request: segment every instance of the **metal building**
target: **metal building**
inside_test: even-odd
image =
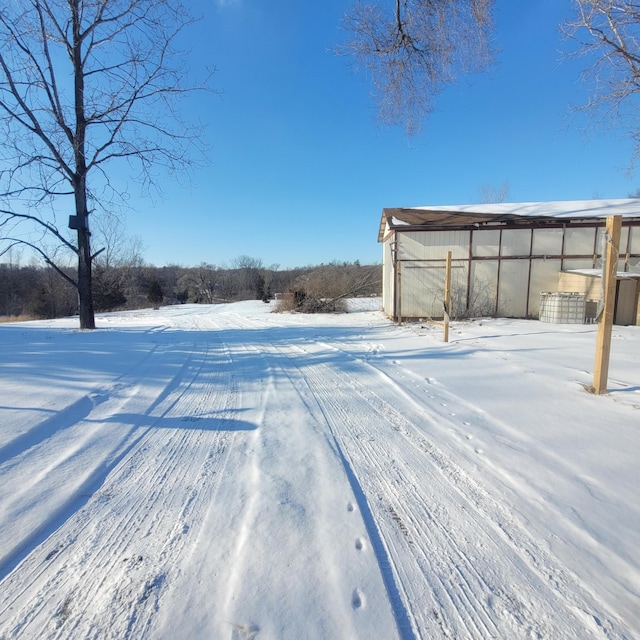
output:
[[[602,267],[606,217],[620,214],[622,222],[618,267],[622,303],[624,297],[625,323],[640,324],[638,302],[640,287],[640,199],[488,204],[384,209],[381,218],[378,239],[383,245],[383,310],[393,320],[443,318],[445,259],[448,250],[452,252],[450,317],[494,316],[499,317],[539,318],[541,293],[563,291],[570,279],[560,274],[587,274],[593,278]],[[580,292],[596,291],[597,287],[582,282],[579,286]]]

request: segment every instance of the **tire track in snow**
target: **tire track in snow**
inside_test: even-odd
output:
[[[263,402],[264,423],[250,449],[245,465],[254,477],[256,465],[262,477],[259,483],[250,477],[243,492],[245,499],[230,523],[237,535],[234,549],[222,570],[230,576],[221,610],[227,621],[252,622],[246,628],[256,631],[262,628],[267,637],[311,637],[317,628],[328,638],[369,638],[381,633],[379,637],[413,639],[407,617],[398,614],[404,606],[395,588],[395,598],[387,598],[384,582],[391,574],[382,577],[371,551],[378,559],[381,547],[367,521],[372,520],[350,477],[338,480],[344,463],[336,454],[336,443],[326,429],[321,408],[307,389],[305,379],[275,352],[266,333],[256,331],[257,325],[243,318],[232,318],[234,331],[225,333],[241,366],[251,367],[241,375],[253,378],[257,369],[268,372]],[[246,584],[261,580],[260,568],[252,567],[257,538],[266,540],[284,535],[299,540],[297,557],[287,560],[287,550],[270,564],[265,580],[271,579],[276,594],[286,600],[293,598],[290,589],[272,576],[279,569],[283,576],[295,566],[297,571],[306,571],[314,564],[304,589],[287,608],[287,621],[270,616],[272,610],[259,612],[251,607],[251,587],[245,604]],[[300,617],[308,623],[298,636],[293,634],[291,617],[295,620],[311,603],[313,609]],[[327,541],[327,531],[353,530],[353,538]],[[345,515],[335,514],[336,504],[345,499]],[[407,631],[397,635],[394,613]],[[248,531],[254,538],[254,544],[245,549]],[[272,522],[274,508],[282,510],[280,517]],[[250,341],[243,329],[254,330]],[[266,492],[268,503],[258,495]],[[363,529],[370,534],[367,542]],[[371,590],[363,589],[361,581]]]
[[[436,438],[449,443],[455,457],[464,460],[480,477],[481,486],[486,486],[484,480],[501,487],[501,506],[506,502],[520,503],[525,495],[531,513],[520,516],[519,527],[525,529],[530,540],[552,539],[553,551],[550,555],[547,546],[532,556],[538,559],[552,558],[549,564],[562,567],[579,592],[587,594],[586,599],[605,612],[605,619],[633,620],[637,605],[638,583],[629,564],[635,564],[632,558],[621,557],[615,538],[609,539],[607,514],[603,514],[600,530],[585,525],[578,512],[558,501],[555,495],[573,496],[579,503],[592,498],[625,511],[625,506],[615,494],[599,494],[597,482],[584,467],[570,457],[562,457],[551,448],[540,449],[540,443],[510,421],[505,421],[480,409],[466,398],[452,392],[433,378],[424,378],[393,362],[376,359],[371,363],[385,382],[386,398],[393,389],[397,397],[408,402],[405,412],[424,435],[424,417],[429,432],[437,432]],[[575,564],[576,558],[589,556],[605,569],[601,582],[593,583],[580,577],[581,566]],[[603,602],[602,592],[607,593],[609,575],[606,568],[616,566],[617,579],[614,588],[618,590],[617,598],[609,593]],[[575,604],[580,615],[600,627],[602,622],[600,613],[584,615],[582,602],[578,599]],[[495,460],[492,455],[483,455],[496,445],[506,449],[510,459]],[[635,535],[634,528],[619,526],[614,534],[621,539]],[[543,478],[527,472],[531,466],[545,469]],[[547,576],[547,560],[541,561],[540,572]],[[616,622],[614,626],[624,629],[624,624]],[[516,376],[520,368],[517,364],[513,369]],[[514,514],[503,510],[508,519]],[[564,543],[573,547],[563,550]]]
[[[160,599],[172,577],[173,562],[192,538],[192,524],[196,526],[214,494],[234,435],[219,428],[240,428],[234,418],[232,399],[236,385],[228,356],[220,346],[211,353],[208,345],[197,344],[191,349],[193,362],[180,368],[170,381],[151,415],[136,425],[140,434],[102,486],[79,512],[35,550],[3,581],[0,599],[0,637],[15,638],[26,635],[34,637],[141,637],[160,605]],[[176,345],[177,353],[185,345]]]
[[[376,525],[375,519],[366,496],[350,463],[336,439],[336,451],[341,461],[364,520],[368,536],[374,550],[376,557],[393,611],[399,635],[402,640],[414,640],[416,636],[414,626],[402,598],[394,573],[388,549],[384,542]],[[356,549],[362,548],[362,542],[359,538],[356,542]]]
[[[558,564],[524,529],[517,520],[420,433],[423,431],[374,391],[385,381],[380,371],[349,355],[350,374],[327,362],[327,345],[311,345],[307,348],[271,346],[300,372],[323,411],[340,449],[369,502],[418,637],[482,638],[487,637],[574,637],[578,629],[581,637],[625,638],[627,633],[621,622],[607,612],[567,569]],[[425,485],[432,488],[427,497],[419,491]],[[360,369],[357,378],[352,373],[354,364]]]
[[[152,350],[155,357],[150,359],[148,354],[143,360],[109,384],[96,389],[57,414],[56,418],[45,420],[45,427],[38,426],[18,439],[18,444],[11,448],[15,454],[0,465],[0,470],[7,481],[13,476],[21,477],[20,490],[2,499],[3,517],[2,537],[16,542],[0,559],[0,579],[6,576],[33,548],[84,504],[89,496],[97,490],[108,474],[142,435],[135,420],[113,421],[113,415],[122,415],[125,410],[149,414],[171,383],[163,387],[160,381],[150,384],[144,382],[151,372],[170,365],[166,348]],[[39,521],[30,519],[27,525],[22,524],[21,517],[27,509],[26,505],[36,505],[46,502],[48,507],[45,518]],[[77,468],[86,470],[83,475],[77,476]],[[85,462],[77,466],[77,460],[83,458]],[[172,375],[174,379],[180,376],[179,372]]]
[[[341,463],[356,501],[371,543],[393,613],[399,637],[403,640],[415,640],[415,631],[398,588],[387,549],[379,533],[366,497],[353,469],[342,449],[334,432],[326,435]],[[268,356],[269,366],[280,371],[294,389],[311,415],[319,414],[328,421],[327,413],[325,407],[312,387],[307,376],[306,362],[299,363],[298,353],[306,353],[300,348],[285,349],[271,342],[265,335],[265,339],[261,344],[264,356]],[[355,584],[351,598],[351,606],[355,609],[360,609],[366,597]],[[234,319],[238,325],[250,330],[263,329],[263,325],[243,317],[238,317]],[[362,550],[364,545],[362,538],[357,538],[354,544],[356,550]],[[349,503],[347,511],[354,511],[353,504]]]

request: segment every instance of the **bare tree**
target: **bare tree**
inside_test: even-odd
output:
[[[506,202],[509,195],[509,182],[505,180],[498,188],[490,184],[484,184],[479,188],[480,202],[484,204],[497,203],[502,203]]]
[[[92,228],[92,235],[97,241],[97,245],[101,247],[100,253],[96,258],[96,262],[101,264],[107,269],[129,266],[134,267],[141,266],[143,262],[144,245],[141,237],[137,235],[131,236],[127,235],[125,225],[119,216],[106,212],[102,216],[94,218]]]
[[[236,287],[236,296],[242,299],[261,299],[264,295],[264,288],[265,282],[263,274],[264,269],[262,260],[251,257],[247,255],[240,255],[232,261],[232,266],[236,271],[235,277]]]
[[[197,267],[186,270],[179,280],[179,286],[189,291],[189,299],[195,302],[212,304],[222,295],[223,281],[226,277],[226,273],[215,265],[209,264],[203,262]]]
[[[299,311],[307,313],[342,312],[346,311],[346,299],[356,297],[380,294],[382,284],[381,280],[382,272],[380,265],[368,265],[362,266],[357,262],[352,264],[344,263],[334,263],[317,267],[299,276],[290,288],[289,294],[282,298],[277,306],[277,311]]]
[[[101,250],[93,261],[92,276],[94,307],[99,311],[109,310],[114,308],[121,307],[127,302],[126,292],[130,284],[133,274],[144,264],[142,239],[138,236],[127,236],[124,224],[118,216],[105,212],[102,216],[94,218],[92,228],[92,236]]]
[[[640,93],[640,3],[627,0],[574,0],[576,18],[563,27],[566,34],[579,44],[577,53],[586,57],[589,63],[584,75],[588,83],[593,86],[592,96],[585,107],[600,113],[604,112],[608,121],[612,117],[625,121],[635,145],[634,158],[640,154],[640,119],[637,114],[637,98]]]
[[[455,80],[457,73],[483,70],[493,60],[489,40],[493,25],[492,14],[493,0],[398,0],[393,1],[371,0],[367,2],[359,1],[345,18],[345,26],[350,35],[350,41],[338,51],[353,55],[358,62],[370,71],[376,89],[380,116],[385,123],[403,124],[408,133],[415,132],[426,115],[432,111],[434,99],[446,84]]]
[[[114,160],[128,161],[137,178],[147,185],[153,184],[157,167],[175,170],[190,163],[191,142],[197,139],[198,132],[182,123],[176,112],[176,99],[201,86],[186,87],[184,59],[173,47],[178,37],[191,20],[179,0],[13,0],[0,8],[0,125],[3,135],[0,145],[0,221],[5,250],[19,243],[30,247],[77,288],[81,328],[95,328],[92,294],[92,263],[97,253],[92,253],[89,216],[125,191],[115,183],[108,169]],[[77,280],[58,267],[50,246],[55,246],[77,255]],[[63,212],[70,214],[68,226],[76,232],[74,239],[57,218]]]

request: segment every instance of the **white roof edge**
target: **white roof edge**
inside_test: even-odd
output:
[[[612,215],[620,215],[624,217],[640,217],[640,198],[584,200],[564,201],[533,202],[474,204],[411,207],[407,209],[418,211],[441,211],[455,213],[470,213],[502,215],[509,214],[523,216],[545,216],[554,217],[589,218],[594,217],[603,218]]]

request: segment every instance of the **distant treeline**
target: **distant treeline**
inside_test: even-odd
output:
[[[277,296],[295,302],[291,307],[306,311],[339,310],[337,302],[346,297],[379,295],[381,291],[381,265],[361,265],[357,263],[333,263],[316,266],[281,270],[274,267],[264,267],[260,261],[246,256],[235,260],[232,269],[203,263],[198,267],[129,265],[113,267],[96,264],[93,271],[95,311],[123,310],[186,303],[218,303],[254,299],[268,301]],[[44,266],[22,266],[9,263],[0,263],[0,316],[9,317],[53,318],[74,315],[78,312],[77,291],[51,268]],[[73,280],[76,271],[70,267],[67,273]],[[331,307],[325,306],[325,301],[330,301]],[[309,304],[319,300],[321,304]]]

